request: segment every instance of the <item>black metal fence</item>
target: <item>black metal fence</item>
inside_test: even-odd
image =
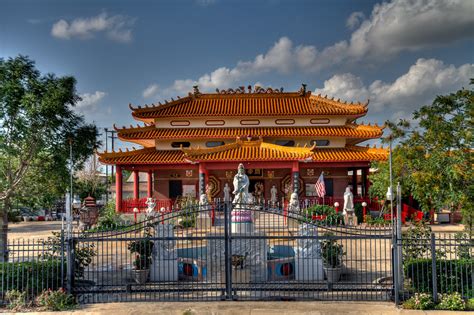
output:
[[[401,288],[405,296],[409,296],[415,293],[431,293],[435,302],[438,298],[438,294],[459,292],[465,299],[474,298],[474,239],[468,233],[460,232],[457,233],[443,233],[437,234],[433,233],[419,237],[405,237],[398,241],[398,246],[401,246],[403,261],[402,284]]]
[[[233,205],[229,203],[217,203],[212,205],[202,206],[191,204],[176,211],[157,214],[145,221],[131,225],[75,233],[68,239],[61,234],[47,240],[13,241],[9,243],[9,261],[0,264],[1,297],[3,301],[7,291],[15,289],[26,292],[31,300],[44,289],[67,288],[82,303],[136,301],[283,300],[394,300],[395,288],[399,288],[402,298],[417,292],[430,292],[436,297],[438,293],[459,292],[466,298],[473,297],[473,241],[466,235],[444,234],[398,240],[394,247],[392,226],[345,225],[342,215],[316,216],[305,209],[301,211],[290,211],[268,205]],[[402,269],[392,260],[396,249],[402,250]]]
[[[0,282],[1,286],[0,297],[0,302],[5,302],[6,293],[13,290],[26,293],[25,298],[28,300],[32,300],[44,290],[49,289],[55,290],[65,286],[66,282],[66,258],[65,243],[61,233],[53,237],[46,239],[31,239],[11,240],[8,244],[8,262],[0,262]]]

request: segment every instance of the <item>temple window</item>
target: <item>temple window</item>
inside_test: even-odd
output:
[[[220,146],[226,144],[222,141],[208,141],[207,143],[206,141],[206,146],[209,147],[215,147]]]
[[[329,146],[330,142],[329,140],[314,140],[310,142],[312,143],[310,144],[316,144],[317,148],[319,146]]]
[[[190,142],[172,142],[171,145],[172,148],[189,147],[190,147]]]
[[[296,144],[295,143],[293,140],[277,140],[276,139],[275,144],[282,146],[285,146],[292,147]]]

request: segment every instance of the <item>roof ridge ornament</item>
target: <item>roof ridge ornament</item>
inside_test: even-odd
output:
[[[301,96],[305,96],[306,94],[306,89],[307,85],[303,83],[302,84],[302,85],[299,91],[300,95]]]

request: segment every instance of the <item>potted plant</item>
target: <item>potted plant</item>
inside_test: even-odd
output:
[[[323,266],[328,282],[331,283],[339,281],[342,269],[342,258],[345,253],[343,250],[343,245],[337,243],[335,239],[328,239],[321,242],[321,254],[323,262]],[[332,236],[332,234],[327,234],[327,236]]]
[[[144,284],[148,279],[150,272],[150,266],[152,262],[152,253],[154,242],[147,237],[131,242],[127,245],[129,250],[132,254],[135,254],[135,258],[133,263],[134,269],[133,268],[135,282],[139,284]]]

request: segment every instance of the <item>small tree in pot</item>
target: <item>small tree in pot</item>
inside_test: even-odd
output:
[[[339,281],[341,273],[342,267],[342,258],[345,253],[343,250],[343,245],[337,243],[335,239],[328,239],[321,242],[321,255],[323,260],[323,264],[327,279],[331,283]],[[328,233],[326,236],[334,236]]]
[[[139,284],[145,283],[148,279],[150,271],[150,266],[152,262],[152,257],[151,259],[154,243],[154,242],[150,240],[148,236],[145,238],[130,242],[128,246],[129,251],[133,254],[135,254],[135,259],[133,263],[134,267],[134,271],[135,281]]]

